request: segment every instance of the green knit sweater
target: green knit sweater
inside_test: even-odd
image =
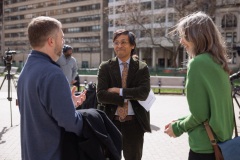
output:
[[[231,94],[231,86],[229,80],[229,75],[223,70],[221,66],[214,62],[210,55],[206,53],[197,56],[189,61],[186,85],[187,99],[190,111],[190,115],[180,119],[172,125],[174,132],[176,136],[180,136],[184,132],[188,132],[189,138],[189,144],[192,151],[199,153],[212,153],[213,149],[210,142],[203,123],[204,121],[209,120],[209,123],[215,134],[216,140],[222,142],[231,139],[232,137],[234,125],[233,118],[233,110]]]

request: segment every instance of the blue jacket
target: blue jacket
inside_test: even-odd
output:
[[[83,124],[81,115],[75,110],[71,95],[70,87],[67,80],[60,67],[46,54],[33,50],[30,54],[19,78],[17,92],[21,118],[21,140],[22,160],[57,160],[61,159],[61,128],[63,128],[67,131],[72,132],[78,135],[81,133]]]

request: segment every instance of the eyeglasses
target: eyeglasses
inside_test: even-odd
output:
[[[120,45],[118,44],[121,44],[121,46],[125,46],[130,42],[126,41],[121,41],[123,42],[113,42],[113,46],[115,47]]]

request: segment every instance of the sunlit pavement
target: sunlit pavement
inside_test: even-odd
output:
[[[187,160],[189,148],[187,134],[183,134],[181,137],[175,138],[171,138],[164,134],[164,126],[171,121],[178,118],[186,115],[189,113],[187,104],[186,97],[182,95],[160,95],[156,94],[156,100],[150,111],[151,113],[151,117],[152,133],[146,133],[144,139],[144,144],[143,155],[142,160]],[[12,97],[12,101],[8,101],[8,85],[7,81],[5,81],[1,90],[0,91],[0,160],[21,160],[20,139],[20,117],[18,108],[15,103],[16,99],[16,91],[13,87],[11,92],[10,97]],[[235,103],[236,113],[237,115],[239,111]],[[3,78],[0,76],[0,83],[2,83]],[[239,125],[239,120],[237,119],[238,127]]]

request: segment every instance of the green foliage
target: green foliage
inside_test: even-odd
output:
[[[183,90],[181,89],[158,89],[154,88],[153,91],[155,94],[159,94],[160,91],[160,94],[183,94]]]

